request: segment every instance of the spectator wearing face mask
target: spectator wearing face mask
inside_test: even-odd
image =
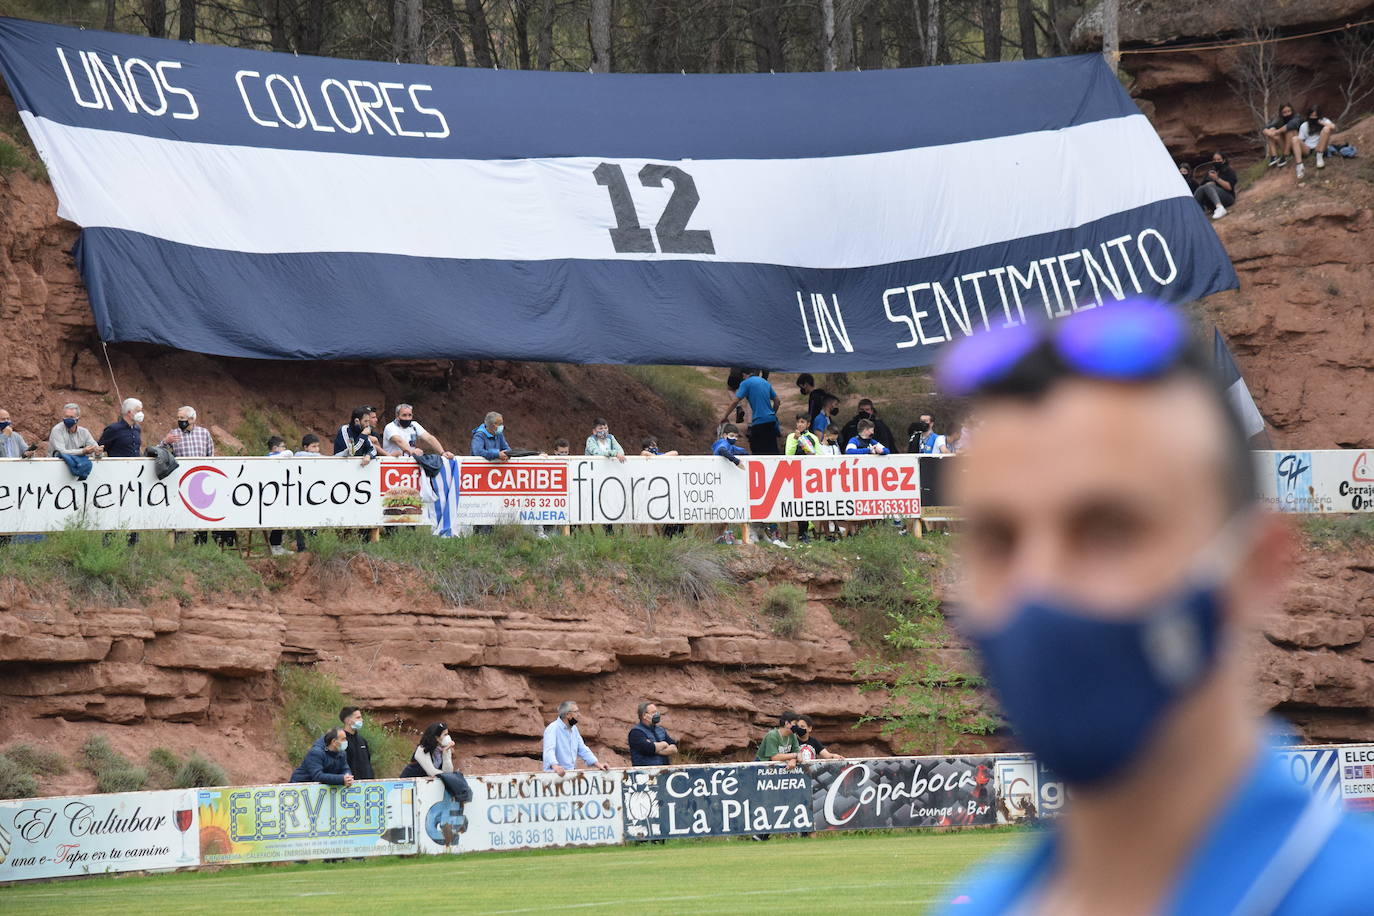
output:
[[[418,457],[426,453],[438,454],[447,459],[454,457],[452,453],[444,449],[439,440],[424,429],[414,418],[414,409],[412,405],[403,403],[396,406],[394,420],[386,425],[382,439],[382,448],[387,455]]]
[[[341,710],[339,718],[347,735],[347,744],[346,755],[350,770],[356,779],[374,779],[374,772],[369,747],[361,732],[364,719],[361,709],[355,706],[346,706]]]
[[[335,727],[330,729],[310,747],[300,765],[292,773],[290,782],[295,783],[307,782],[341,786],[353,785],[354,777],[349,768],[346,755],[347,745],[347,734],[343,728]]]
[[[909,424],[907,431],[907,452],[911,454],[917,454],[921,453],[924,440],[930,428],[929,419],[923,415],[920,419]]]
[[[834,395],[826,394],[819,411],[812,414],[812,429],[819,436],[823,436],[826,431],[835,427],[840,408],[840,399]]]
[[[594,422],[593,433],[587,438],[584,449],[584,454],[588,456],[613,458],[622,463],[627,459],[623,449],[609,430],[609,423],[603,418],[597,418]]]
[[[485,458],[491,461],[509,461],[511,448],[504,435],[503,415],[493,411],[487,414],[483,423],[475,428],[473,432],[470,452],[473,456]]]
[[[849,441],[844,454],[853,455],[867,454],[878,455],[888,455],[890,450],[875,438],[874,433],[875,423],[867,418],[859,420],[857,427],[857,434]]]
[[[799,716],[799,725],[802,730],[799,735],[800,743],[799,755],[805,759],[844,759],[842,755],[828,750],[826,745],[816,738],[814,732],[814,721],[811,716],[803,714]]]
[[[588,766],[596,767],[604,771],[610,769],[607,764],[598,760],[585,743],[576,727],[579,708],[575,701],[566,700],[559,704],[556,718],[546,727],[543,738],[542,769],[563,776],[570,770],[575,770],[579,759]]]
[[[656,704],[646,701],[639,704],[637,710],[638,723],[629,730],[627,742],[632,765],[637,767],[646,766],[667,766],[678,752],[677,744],[660,724],[661,714]]]
[[[838,443],[838,431],[833,424],[821,433],[818,454],[824,456],[838,456],[842,454],[841,450]]]
[[[861,421],[866,419],[873,423],[873,438],[883,445],[889,453],[895,446],[895,440],[891,431],[884,421],[877,416],[873,402],[866,398],[859,401],[857,414],[842,428],[838,440],[843,443],[849,443],[858,433],[858,426]]]
[[[676,457],[679,453],[675,450],[664,451],[659,446],[658,439],[654,436],[650,435],[643,438],[642,443],[641,457]]]
[[[52,427],[48,441],[48,454],[54,457],[60,454],[95,456],[102,450],[88,428],[79,425],[80,407],[74,403],[64,404],[62,419]]]
[[[214,457],[214,444],[209,430],[197,424],[197,412],[193,407],[183,406],[177,410],[177,425],[164,438],[160,444],[170,449],[177,458]]]
[[[105,427],[98,442],[108,457],[141,457],[141,424],[144,420],[143,402],[133,397],[124,399],[121,405],[121,418]]]
[[[726,458],[738,467],[743,466],[738,456],[750,454],[748,450],[738,444],[739,429],[733,424],[727,423],[722,426],[722,436],[712,445],[712,454]]]
[[[0,458],[23,458],[28,456],[29,447],[21,435],[14,429],[9,412],[0,408]]]
[[[418,778],[422,777],[437,778],[444,784],[446,792],[454,801],[465,803],[472,800],[472,792],[464,776],[455,766],[453,760],[454,742],[443,722],[435,722],[426,728],[418,743],[411,760],[400,774],[400,778]]]
[[[566,438],[560,437],[553,440],[550,454],[556,457],[566,457],[570,455],[570,443]]]

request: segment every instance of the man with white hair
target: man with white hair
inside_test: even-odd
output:
[[[63,406],[62,419],[51,428],[48,443],[49,455],[54,457],[62,453],[76,455],[92,456],[102,451],[88,428],[78,425],[80,414],[80,407],[75,403],[68,403]]]
[[[177,458],[214,457],[214,446],[212,438],[207,429],[197,424],[197,412],[193,407],[183,406],[177,410],[177,427],[169,432],[161,444],[169,448]]]
[[[140,400],[132,397],[124,400],[121,406],[121,419],[105,427],[98,442],[108,457],[132,458],[141,456],[141,424],[144,419],[143,405]]]
[[[419,457],[427,452],[441,455],[445,458],[452,458],[453,454],[445,449],[439,441],[414,419],[414,406],[403,402],[395,407],[395,419],[386,425],[381,446],[386,454],[394,457],[401,456]]]

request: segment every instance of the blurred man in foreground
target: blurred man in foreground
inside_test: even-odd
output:
[[[1365,912],[1374,896],[1374,834],[1296,783],[1278,764],[1253,713],[1242,642],[1281,595],[1293,548],[1285,523],[1256,509],[1252,460],[1240,422],[1230,410],[1178,311],[1138,302],[1095,309],[1045,327],[1023,327],[971,338],[952,348],[942,369],[942,391],[955,396],[973,395],[984,427],[957,486],[968,524],[962,542],[966,579],[962,617],[1017,739],[1068,784],[1074,796],[1053,831],[1022,855],[954,885],[950,914],[1341,913]],[[1157,422],[1167,417],[1171,427],[1190,430],[1188,449],[1156,434]]]

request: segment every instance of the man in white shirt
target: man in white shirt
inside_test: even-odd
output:
[[[387,455],[419,457],[427,452],[440,454],[445,458],[452,458],[453,454],[445,450],[440,442],[423,428],[413,417],[413,406],[409,404],[399,404],[395,409],[395,419],[386,425],[383,436],[383,449]]]

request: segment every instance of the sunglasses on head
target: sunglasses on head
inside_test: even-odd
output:
[[[1138,381],[1158,376],[1173,368],[1189,345],[1188,323],[1176,309],[1149,300],[1135,300],[1081,312],[1061,320],[1022,324],[960,339],[947,349],[935,376],[942,392],[957,397],[970,396],[1009,380],[1017,368],[1033,353],[1047,352],[1057,367],[1066,373],[1107,380]]]

